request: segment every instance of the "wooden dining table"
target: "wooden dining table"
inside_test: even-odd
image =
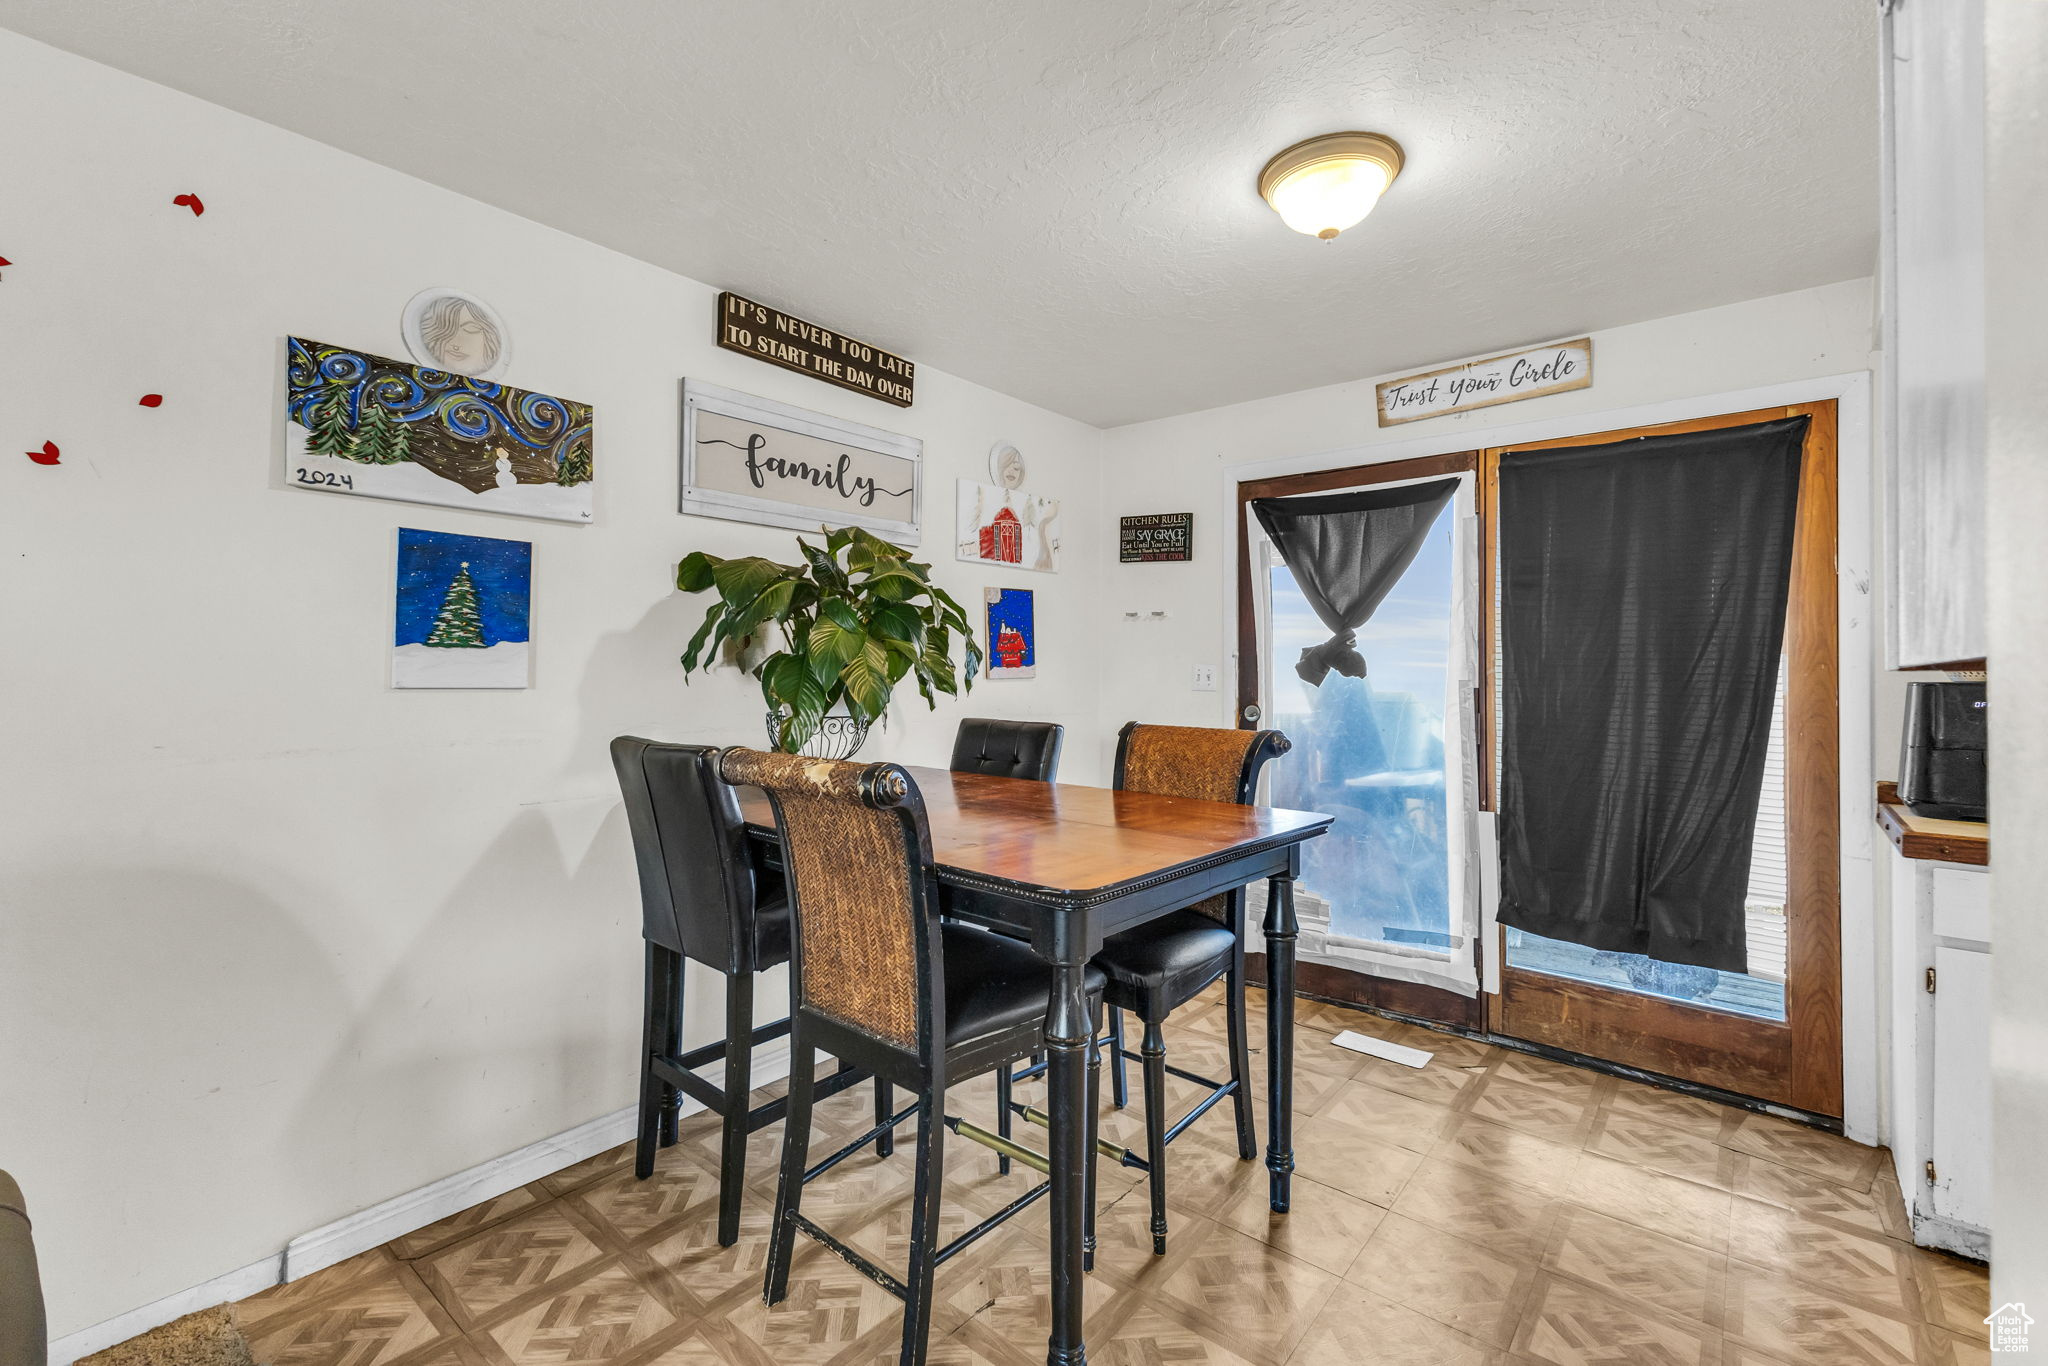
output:
[[[1051,1330],[1047,1359],[1050,1366],[1081,1366],[1087,1355],[1083,1336],[1084,1216],[1087,1183],[1086,1064],[1093,1026],[1083,972],[1108,935],[1264,878],[1271,883],[1264,922],[1268,994],[1268,1145],[1271,1209],[1283,1213],[1289,1209],[1292,1152],[1293,988],[1297,924],[1293,893],[1304,841],[1322,834],[1333,821],[1329,815],[906,766],[923,795],[941,904],[946,915],[1003,930],[1027,942],[1054,970],[1047,1017],[1051,1241]],[[771,849],[779,840],[772,808],[758,790],[741,789],[741,806],[752,837]]]

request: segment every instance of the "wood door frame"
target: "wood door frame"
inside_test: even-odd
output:
[[[1257,614],[1247,523],[1248,504],[1255,499],[1300,495],[1478,471],[1480,451],[1467,451],[1281,476],[1239,483],[1236,487],[1238,645],[1236,722],[1241,729],[1248,725],[1243,710],[1258,699],[1260,679]],[[1301,960],[1296,963],[1297,988],[1313,996],[1476,1031],[1488,1028],[1484,993],[1469,998],[1441,987],[1374,977],[1347,968]],[[1264,982],[1264,955],[1247,953],[1248,972],[1252,981]],[[1484,937],[1474,940],[1475,966],[1484,981]]]
[[[1505,960],[1505,929],[1497,944],[1501,991],[1487,998],[1489,1030],[1829,1116],[1843,1115],[1839,682],[1837,535],[1839,506],[1837,401],[1828,399],[1701,418],[1486,448],[1481,454],[1481,657],[1482,809],[1493,809],[1494,690],[1493,623],[1499,463],[1514,454],[1746,425],[1803,415],[1812,418],[1803,451],[1789,605],[1785,624],[1786,683],[1788,921],[1786,1022],[1772,1022],[1516,969]]]

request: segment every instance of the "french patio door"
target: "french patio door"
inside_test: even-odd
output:
[[[1241,721],[1285,732],[1294,746],[1282,763],[1270,766],[1261,798],[1275,805],[1326,812],[1336,817],[1328,834],[1306,846],[1295,901],[1302,928],[1297,944],[1297,982],[1307,993],[1479,1031],[1486,1026],[1480,994],[1482,875],[1476,757],[1481,744],[1475,700],[1481,675],[1477,453],[1469,453],[1240,484],[1241,543],[1239,684]],[[1282,557],[1247,510],[1253,500],[1434,482],[1448,476],[1460,481],[1408,567],[1356,636],[1367,677],[1329,676],[1313,687],[1293,672],[1299,653],[1329,637]]]
[[[1442,723],[1446,791],[1475,793],[1477,861],[1494,859],[1490,823],[1497,788],[1499,641],[1497,612],[1498,472],[1521,453],[1747,425],[1803,415],[1812,419],[1804,446],[1780,686],[1748,899],[1749,973],[1718,973],[1549,940],[1497,926],[1468,946],[1474,969],[1498,990],[1467,995],[1454,983],[1431,985],[1427,973],[1382,972],[1386,955],[1316,952],[1316,933],[1358,933],[1427,938],[1438,926],[1412,927],[1387,909],[1389,876],[1409,880],[1422,850],[1388,818],[1401,813],[1422,834],[1434,809],[1396,761],[1369,772],[1378,755],[1345,748],[1342,727],[1309,724],[1293,678],[1287,577],[1254,530],[1240,532],[1239,704],[1241,721],[1302,728],[1308,741],[1275,768],[1297,784],[1293,797],[1322,800],[1340,819],[1325,844],[1352,829],[1351,862],[1327,859],[1320,888],[1304,869],[1301,899],[1328,924],[1305,919],[1299,986],[1307,993],[1517,1039],[1827,1116],[1840,1116],[1841,1102],[1835,404],[1824,402],[1241,484],[1241,502],[1465,473],[1476,483],[1470,573],[1481,588],[1457,608],[1475,616],[1479,662],[1467,726]],[[1410,608],[1393,627],[1417,640],[1424,624],[1415,609],[1433,586],[1402,580]],[[1403,808],[1348,800],[1405,783]],[[1371,630],[1360,630],[1360,647],[1374,666]],[[1487,868],[1476,889],[1490,898],[1495,880]],[[1389,712],[1375,691],[1368,712]],[[1462,627],[1446,617],[1447,639]]]

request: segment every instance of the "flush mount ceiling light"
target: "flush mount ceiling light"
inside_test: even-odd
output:
[[[1259,176],[1259,193],[1291,229],[1329,241],[1366,217],[1400,172],[1404,157],[1398,144],[1379,134],[1352,131],[1321,135],[1293,145],[1270,159]]]

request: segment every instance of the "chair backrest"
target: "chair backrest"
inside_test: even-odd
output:
[[[1120,731],[1113,786],[1121,790],[1222,802],[1246,803],[1252,801],[1263,764],[1291,749],[1290,741],[1279,731],[1149,725],[1131,722]]]
[[[949,768],[956,772],[968,772],[1047,782],[1055,782],[1065,727],[1055,723],[969,718],[960,722]]]
[[[929,833],[922,797],[906,771],[893,763],[860,764],[733,748],[723,752],[719,772],[727,783],[756,785],[768,793],[778,818],[795,924],[792,991],[797,1007],[922,1057],[934,1047],[933,1005],[941,988],[936,916],[928,899]]]
[[[25,1203],[19,1187],[7,1173],[0,1170],[0,1366],[47,1366],[47,1325],[34,1245]]]
[[[1147,725],[1131,721],[1120,730],[1113,785],[1120,790],[1219,802],[1250,803],[1256,794],[1259,774],[1266,762],[1288,751],[1292,745],[1280,731]],[[1242,890],[1213,896],[1193,908],[1229,924],[1242,904]]]
[[[624,735],[612,741],[611,752],[624,797],[642,891],[643,937],[729,974],[754,971],[755,875],[745,849],[745,831],[735,792],[717,777],[717,748],[657,742]]]

